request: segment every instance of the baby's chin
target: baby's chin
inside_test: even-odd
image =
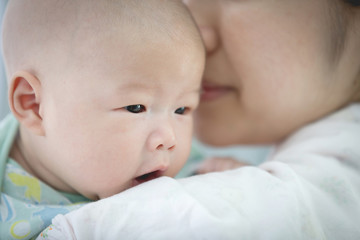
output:
[[[85,195],[88,198],[95,201],[98,200],[110,197],[125,191],[129,189],[137,186],[166,175],[163,173],[165,172],[157,170],[159,171],[150,172],[146,174],[136,177],[125,184],[123,184],[120,188],[118,187],[104,191],[99,191],[99,193],[95,194],[91,194],[87,196]]]
[[[85,192],[85,191],[81,193],[80,194],[93,201],[95,201],[107,198],[123,192],[132,187],[130,182],[125,184],[124,183],[121,187],[105,188],[101,189],[103,190],[89,192]]]

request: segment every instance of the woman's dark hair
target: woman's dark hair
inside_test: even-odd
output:
[[[352,5],[353,6],[360,6],[360,0],[345,0],[345,2]]]

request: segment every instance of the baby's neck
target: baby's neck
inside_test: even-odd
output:
[[[25,151],[24,146],[22,142],[21,137],[22,136],[18,135],[14,142],[10,152],[9,157],[13,159],[15,161],[30,174],[34,176],[37,176],[31,167],[31,166],[28,160],[27,155]]]

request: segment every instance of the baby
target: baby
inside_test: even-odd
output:
[[[116,0],[79,0],[75,1],[59,0],[11,0],[8,5],[3,28],[3,47],[9,91],[9,102],[12,113],[0,125],[1,210],[0,221],[1,225],[0,239],[28,239],[36,236],[49,225],[52,218],[59,213],[66,213],[81,206],[85,202],[105,198],[150,180],[164,176],[173,177],[184,164],[189,154],[192,132],[192,114],[199,101],[200,83],[204,65],[204,50],[200,36],[190,14],[179,0],[134,0],[128,1]]]

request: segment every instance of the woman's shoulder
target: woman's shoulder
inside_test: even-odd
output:
[[[333,113],[315,122],[309,124],[300,129],[277,146],[273,156],[282,154],[291,155],[307,154],[311,153],[314,154],[339,157],[340,156],[351,159],[357,156],[360,158],[360,104],[352,104]]]

